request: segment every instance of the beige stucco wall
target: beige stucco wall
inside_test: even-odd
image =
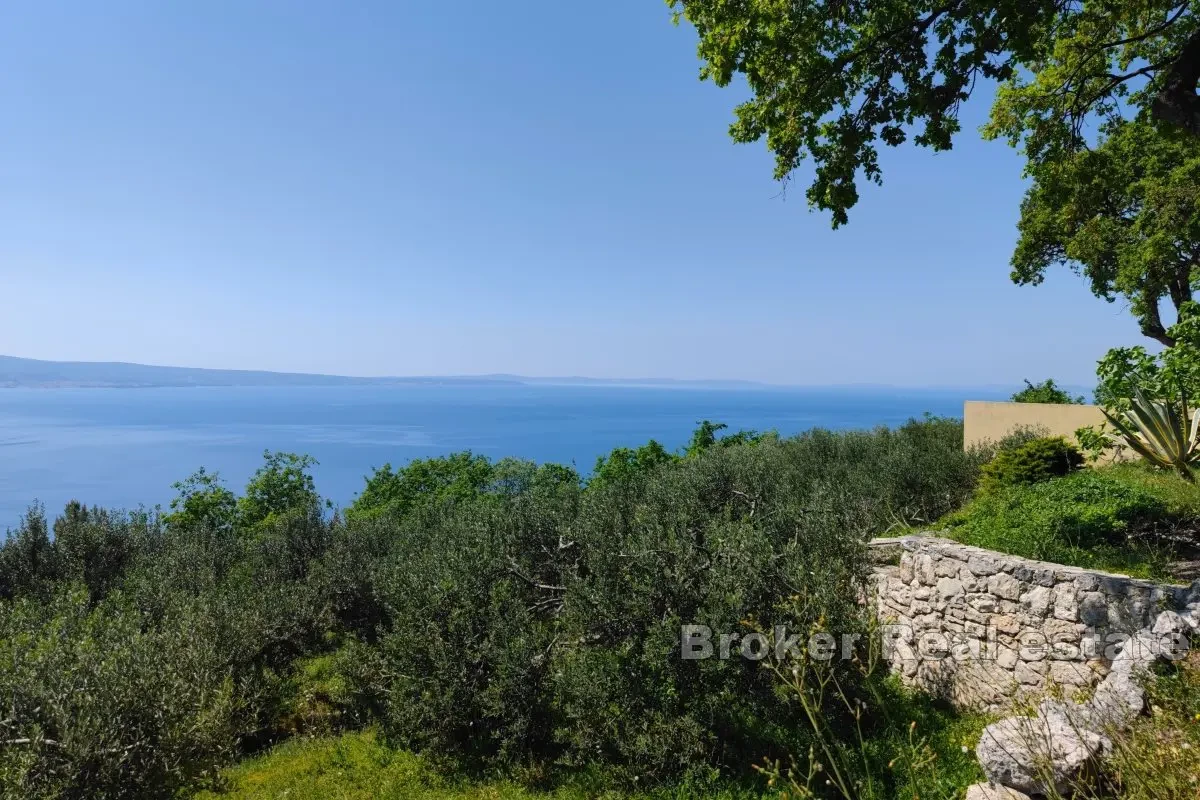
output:
[[[964,406],[964,444],[967,448],[990,441],[996,442],[1019,427],[1045,428],[1049,435],[1062,435],[1074,440],[1074,431],[1083,426],[1098,426],[1105,421],[1100,408],[1094,405],[1027,403],[980,401],[967,401]]]

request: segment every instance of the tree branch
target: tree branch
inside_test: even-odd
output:
[[[1177,21],[1182,14],[1188,9],[1190,2],[1185,1],[1177,10],[1162,23],[1140,34],[1100,45],[1100,49],[1105,50],[1140,42],[1160,34]]]
[[[1155,340],[1167,347],[1173,347],[1176,340],[1168,334],[1162,323],[1157,301],[1147,303],[1145,315],[1139,320],[1141,332],[1146,336]]]
[[[510,560],[510,566],[509,573],[519,578],[531,586],[538,589],[552,591],[567,591],[567,586],[545,584],[537,581],[521,572],[515,558]]]
[[[1155,118],[1181,127],[1193,134],[1200,136],[1200,98],[1197,94],[1197,84],[1200,80],[1200,29],[1189,37],[1178,56],[1162,78],[1162,86],[1152,106],[1152,113]]]

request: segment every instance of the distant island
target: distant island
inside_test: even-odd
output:
[[[160,366],[120,362],[49,361],[0,355],[0,388],[151,388],[174,387],[259,387],[429,385],[540,385],[649,386],[691,388],[768,388],[768,384],[734,380],[684,380],[655,378],[633,379],[607,379],[580,377],[530,377],[504,374],[465,376],[359,377],[318,374]]]

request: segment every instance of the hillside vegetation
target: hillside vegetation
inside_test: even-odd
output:
[[[112,512],[73,503],[53,519],[34,507],[0,548],[0,797],[20,798],[214,797],[611,797],[757,796],[795,759],[798,779],[816,796],[832,796],[817,765],[836,765],[841,794],[862,798],[954,797],[979,774],[970,751],[985,720],[956,713],[900,688],[883,670],[869,636],[827,668],[738,658],[686,660],[680,656],[681,625],[707,625],[714,633],[868,631],[872,622],[859,603],[869,568],[865,544],[871,536],[926,526],[967,504],[969,524],[998,531],[1014,517],[997,509],[991,529],[980,521],[999,489],[975,490],[988,451],[963,452],[960,422],[933,418],[869,432],[814,431],[789,439],[702,425],[684,451],[671,454],[655,443],[610,453],[585,481],[571,468],[461,454],[377,470],[351,508],[331,513],[317,493],[306,457],[273,452],[240,494],[203,470],[178,483],[178,496],[167,511]],[[1129,502],[1110,513],[1191,513],[1193,498],[1164,483],[1159,507]],[[1087,503],[1085,480],[1118,480],[1116,473],[1054,477],[1018,488],[1067,487]],[[1128,472],[1126,486],[1156,486],[1160,477]],[[1115,527],[1104,541],[1121,547]]]

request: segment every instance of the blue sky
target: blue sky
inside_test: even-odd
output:
[[[1087,385],[1104,350],[1141,338],[1124,306],[1094,299],[1080,279],[1060,269],[1042,287],[1014,287],[1007,275],[1022,184],[1019,159],[1005,144],[978,139],[987,101],[970,104],[964,134],[950,154],[906,147],[884,153],[885,186],[866,188],[848,226],[838,231],[803,203],[803,176],[782,199],[765,145],[734,145],[726,134],[740,92],[699,82],[694,32],[671,26],[667,7],[655,0],[336,4],[229,0],[201,2],[6,3],[0,20],[0,353],[33,357],[380,375],[490,373],[752,379],[785,384],[1003,385],[1047,376]]]

